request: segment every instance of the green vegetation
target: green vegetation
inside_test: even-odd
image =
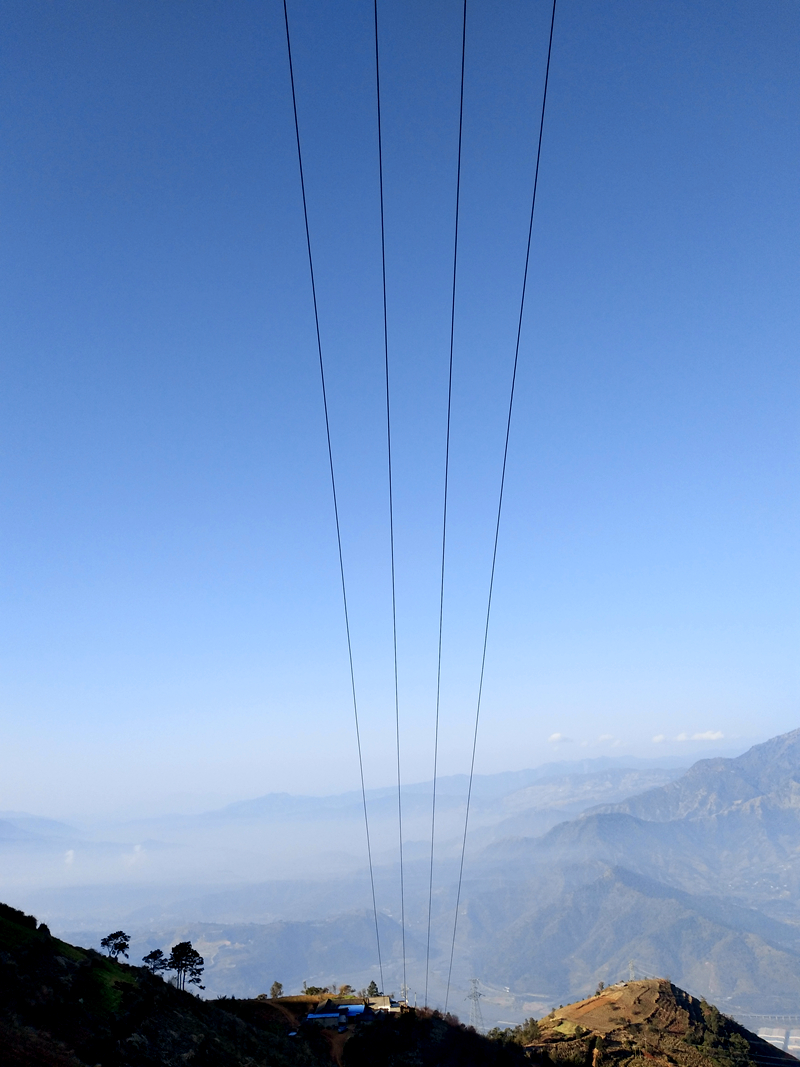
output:
[[[5,919],[24,929],[37,929],[37,921],[35,917],[31,915],[27,915],[23,912],[8,905],[0,903],[0,919]]]
[[[322,987],[320,986],[307,986],[305,982],[303,984],[303,994],[310,996],[320,996],[334,992],[335,991],[327,986]]]
[[[130,942],[130,936],[120,929],[100,940],[101,947],[105,949],[109,957],[115,960],[121,955],[128,958],[128,949]]]
[[[64,944],[29,918],[10,909],[0,914],[0,1043],[5,1063],[55,1067],[180,1067],[190,1063],[205,1067],[330,1067],[332,1059],[331,1031],[300,1025],[309,1008],[308,997],[283,998],[279,1007],[261,999],[205,1001],[164,981],[147,966],[137,967],[97,952]],[[484,1067],[515,1067],[526,1062],[521,1045],[504,1045],[477,1034],[453,1018],[414,1010],[354,1026],[341,1040],[345,1067]],[[147,963],[164,959],[154,950]]]
[[[453,1017],[425,1010],[378,1017],[375,1021],[358,1029],[344,1047],[343,1067],[517,1067],[530,1062],[521,1046],[515,1042],[504,1043],[479,1034]]]
[[[175,983],[178,989],[185,989],[187,984],[193,984],[204,988],[200,983],[200,977],[204,968],[204,960],[188,941],[179,943],[172,948],[170,956],[166,957],[161,949],[156,949],[144,956],[142,962],[149,972],[154,975],[167,971],[175,971],[176,978]],[[118,933],[103,940],[100,944],[105,947],[110,938],[118,937]]]
[[[527,1019],[521,1024],[515,1027],[502,1028],[496,1027],[488,1031],[487,1035],[490,1039],[504,1043],[513,1043],[524,1046],[537,1041],[539,1037],[539,1022],[533,1017]]]
[[[329,1051],[315,1047],[316,1035],[290,1039],[286,1019],[263,1018],[249,1025],[214,1002],[206,1002],[163,981],[144,967],[135,967],[89,949],[76,948],[52,937],[47,929],[19,911],[0,907],[0,1043],[3,1064],[47,1067],[156,1067],[181,1067],[190,1061],[210,1067],[239,1067],[268,1064],[272,1067],[321,1067],[330,1063]]]
[[[685,1036],[684,1041],[702,1051],[711,1060],[722,1067],[746,1067],[751,1063],[750,1046],[746,1038],[734,1028],[736,1024],[722,1015],[716,1007],[701,999],[700,1006],[702,1020],[697,1020]]]
[[[187,941],[178,944],[173,947],[169,958],[166,964],[167,969],[175,972],[177,989],[185,990],[187,983],[204,988],[199,981],[204,967],[204,958],[192,947],[191,942]]]
[[[155,949],[143,957],[143,963],[152,974],[160,973],[166,970],[168,966],[168,961],[161,949]]]

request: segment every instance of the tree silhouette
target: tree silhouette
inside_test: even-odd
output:
[[[371,980],[367,988],[367,996],[373,997],[379,995],[378,987],[375,981]]]
[[[275,980],[272,984],[270,991],[270,998],[274,999],[279,998],[283,995],[283,984]]]
[[[187,941],[174,946],[167,961],[167,968],[176,972],[176,984],[179,989],[185,989],[187,982],[204,988],[199,981],[204,967],[204,958],[192,947],[191,942]]]
[[[128,958],[128,949],[130,942],[130,937],[124,931],[119,930],[102,939],[100,943],[110,957],[117,960],[120,954]]]
[[[161,949],[155,949],[143,957],[143,964],[154,974],[164,971],[168,968],[168,961]]]

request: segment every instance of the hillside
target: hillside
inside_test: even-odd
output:
[[[798,1062],[722,1014],[713,1006],[686,993],[665,979],[618,983],[592,997],[556,1010],[540,1021],[530,1049],[539,1060],[560,1063],[593,1063],[594,1067],[648,1063],[685,1067],[745,1067],[749,1064],[771,1067]]]
[[[796,1011],[799,964],[797,953],[787,946],[785,936],[797,937],[795,931],[750,909],[738,908],[726,900],[688,895],[620,868],[610,868],[590,883],[537,896],[538,883],[515,894],[473,895],[467,914],[464,951],[469,937],[491,925],[496,932],[493,945],[483,948],[481,975],[485,982],[521,988],[560,991],[561,1000],[594,989],[599,981],[614,982],[627,973],[631,958],[640,971],[680,976],[680,983],[712,997],[733,1013],[773,1012],[777,1006],[787,1013]]]
[[[318,1067],[334,1062],[346,1067],[514,1067],[533,1060],[548,1067],[645,1067],[648,1060],[662,1067],[778,1067],[796,1062],[715,1009],[662,979],[616,984],[587,999],[553,1011],[538,1023],[479,1035],[450,1017],[423,1009],[352,1025],[343,1033],[301,1024],[306,1012],[318,1005],[315,996],[294,996],[276,1000],[223,998],[207,1002],[139,969],[56,939],[32,917],[0,904],[0,1060],[5,1067],[180,1067],[186,1064],[226,1067]]]
[[[290,997],[278,1001],[221,999],[209,1002],[177,989],[142,968],[130,966],[54,938],[35,918],[0,904],[0,1063],[5,1067],[211,1067],[325,1067],[335,1062],[347,1067],[388,1064],[422,1067],[514,1067],[526,1062],[522,1046],[491,1040],[437,1013],[408,1011],[404,1016],[352,1027],[345,1033],[298,1023],[319,1004],[316,997]]]
[[[91,950],[82,950],[52,937],[46,927],[37,926],[35,919],[0,905],[0,1045],[3,1067],[80,1067],[85,1064],[128,1065],[195,1063],[235,1067],[246,1062],[289,1065],[326,1062],[304,1039],[299,1044],[286,1036],[286,1027],[269,1022],[261,1026],[246,1025],[233,1014],[178,990],[143,969],[120,964]]]
[[[333,1062],[346,1067],[517,1067],[532,1060],[546,1067],[636,1067],[648,1060],[662,1067],[776,1067],[797,1062],[719,1013],[717,1009],[662,980],[621,983],[585,1000],[556,1010],[539,1022],[482,1036],[451,1017],[424,1009],[352,1024],[343,1032],[301,1022],[319,1001],[313,996],[299,996],[270,1000],[203,999],[177,989],[143,970],[57,940],[31,917],[0,904],[0,1059],[5,1067],[152,1067],[325,1067]]]

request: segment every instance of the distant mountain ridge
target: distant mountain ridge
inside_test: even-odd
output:
[[[578,760],[549,762],[533,768],[516,771],[474,775],[472,797],[477,802],[494,800],[531,789],[558,778],[598,775],[625,769],[629,771],[684,770],[688,765],[685,759],[670,757],[660,760],[635,757],[595,757]],[[205,812],[200,818],[215,819],[231,817],[255,818],[271,815],[303,817],[309,813],[318,814],[323,808],[331,812],[363,805],[361,791],[349,792],[319,796],[287,793],[268,793],[255,798],[234,802],[223,807]],[[469,788],[469,775],[457,774],[437,778],[437,797],[443,801],[447,798],[464,798]],[[413,804],[416,798],[429,807],[433,782],[429,781],[402,784],[403,802]],[[397,786],[367,789],[367,802],[371,807],[385,800],[396,806]]]
[[[650,790],[616,804],[593,809],[585,814],[623,812],[645,820],[662,822],[687,818],[697,819],[725,813],[767,797],[775,807],[800,811],[800,728],[753,747],[739,757],[702,760],[697,762],[680,778],[668,785]]]
[[[467,929],[461,951],[468,952],[468,938],[491,924],[486,909],[497,916],[493,943],[485,940],[484,972],[494,980],[581,993],[599,979],[616,981],[630,958],[651,973],[669,973],[688,988],[698,990],[740,1012],[800,1012],[800,729],[762,743],[737,758],[698,761],[679,779],[613,804],[597,806],[535,838],[513,838],[491,844],[481,856],[484,875],[504,876],[507,887],[484,893],[477,879],[468,896]]]

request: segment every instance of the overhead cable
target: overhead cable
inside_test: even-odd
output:
[[[462,19],[461,65],[455,208],[449,361],[444,480],[438,641],[437,676],[435,710],[434,752],[431,819],[431,834],[425,980],[425,1005],[428,1001],[432,909],[438,756],[442,655],[443,613],[445,575],[451,415],[455,318],[457,279],[459,218],[460,205],[465,57],[467,14],[467,0],[464,0]]]
[[[387,300],[384,199],[379,44],[378,19],[378,0],[374,0],[375,60],[380,207],[384,352],[387,450],[388,462],[388,481],[392,606],[396,743],[400,894],[400,915],[403,975],[403,996],[407,995],[405,924],[405,911],[401,774],[400,727],[398,664],[394,535],[392,451]]]
[[[355,679],[341,536],[330,428],[314,269],[307,204],[291,47],[287,0],[283,0],[288,60],[304,218],[317,344],[320,375],[335,522],[347,646],[363,807],[379,970],[383,990],[383,973],[368,815],[361,744]]]
[[[446,1012],[450,988],[463,877],[464,864],[481,705],[497,554],[507,463],[510,433],[528,276],[545,115],[556,8],[556,0],[553,0],[540,120],[528,235],[519,311],[517,333],[507,419],[491,569],[486,612],[482,655],[474,729],[472,751],[458,882],[445,1004]]]

